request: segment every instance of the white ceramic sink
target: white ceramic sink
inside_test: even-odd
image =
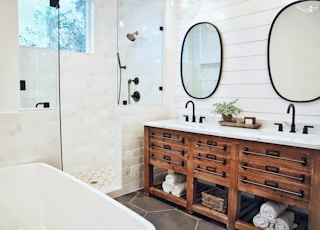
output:
[[[266,129],[262,129],[258,131],[261,133],[258,135],[260,141],[261,140],[274,140],[280,143],[280,142],[301,143],[312,145],[319,146],[318,148],[320,149],[320,135],[314,134],[312,134],[292,133],[288,131],[284,131],[280,132],[275,130]]]
[[[258,131],[252,129],[250,130],[221,126],[218,123],[214,124],[190,122],[186,122],[182,120],[178,119],[174,119],[176,120],[163,120],[150,122],[146,122],[145,125],[151,126],[176,130],[188,132],[200,133],[201,134],[214,135],[233,138],[238,138],[248,140],[257,140]]]
[[[270,143],[288,145],[292,146],[309,148],[316,149],[320,149],[320,134],[313,134],[291,133],[287,131],[280,132],[275,129],[266,128],[252,129],[233,127],[221,126],[217,123],[204,123],[186,122],[180,119],[175,119],[173,120],[162,120],[158,121],[146,122],[145,125],[154,127],[171,129],[181,131],[198,133],[202,134],[213,135],[232,138]]]

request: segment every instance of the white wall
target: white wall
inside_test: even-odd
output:
[[[18,0],[3,0],[0,9],[0,26],[1,30],[0,43],[0,166],[5,166],[24,163],[35,162],[39,161],[48,163],[56,167],[60,168],[60,150],[59,127],[59,121],[58,110],[53,109],[41,110],[19,110],[20,106],[19,75],[19,61],[18,38]]]
[[[17,37],[18,29],[18,23],[17,0],[14,1],[10,0],[4,0],[1,2],[0,13],[0,23],[1,27],[0,46],[0,112],[15,111],[19,108],[19,91],[17,90],[19,86],[19,70],[17,66],[19,60],[18,51],[18,35]]]
[[[203,100],[194,100],[196,105],[196,111],[198,115],[211,116],[212,104],[218,101],[231,100],[235,98],[239,98],[238,104],[244,111],[239,115],[244,116],[248,115],[257,117],[257,119],[269,119],[275,121],[286,121],[291,122],[291,116],[286,113],[289,102],[280,98],[273,89],[268,75],[267,58],[267,48],[268,34],[273,20],[277,13],[286,5],[295,0],[270,0],[266,1],[260,0],[209,0],[201,6],[200,13],[193,19],[188,21],[180,20],[178,23],[178,34],[176,38],[175,83],[177,103],[175,105],[180,114],[190,114],[191,110],[184,108],[185,103],[191,98],[186,95],[181,84],[179,67],[180,63],[180,55],[183,38],[189,27],[198,22],[205,21],[210,22],[217,26],[222,36],[223,48],[223,61],[222,74],[220,84],[214,95],[207,99]],[[296,118],[297,122],[308,123],[320,123],[320,100],[307,103],[295,103],[296,111]]]

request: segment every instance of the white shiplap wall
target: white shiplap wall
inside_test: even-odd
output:
[[[238,105],[243,109],[242,116],[250,115],[255,116],[259,119],[266,119],[276,121],[291,121],[291,115],[286,114],[287,107],[290,102],[283,100],[277,95],[273,89],[268,75],[267,58],[267,48],[268,36],[272,21],[278,12],[285,6],[290,3],[295,2],[292,0],[207,0],[201,7],[200,11],[191,21],[179,20],[177,24],[176,50],[175,89],[176,95],[175,106],[178,110],[179,115],[192,112],[184,108],[185,102],[191,99],[195,101],[196,107],[196,113],[199,115],[211,116],[212,104],[218,101],[240,99]],[[194,24],[202,21],[211,22],[217,27],[221,34],[223,46],[223,63],[222,74],[220,84],[214,95],[207,99],[202,100],[192,99],[185,93],[181,84],[180,75],[180,55],[183,38],[189,27]],[[296,118],[297,122],[306,123],[320,123],[320,100],[307,103],[295,103],[296,111]]]

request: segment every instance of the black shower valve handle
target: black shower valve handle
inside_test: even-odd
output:
[[[135,85],[138,85],[139,81],[139,79],[140,78],[136,77],[133,79],[129,79],[128,81],[129,85],[132,81]]]

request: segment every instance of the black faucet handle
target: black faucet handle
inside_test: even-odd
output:
[[[283,124],[281,123],[274,123],[274,125],[278,125],[278,131],[283,131]]]
[[[188,122],[189,120],[189,116],[187,115],[182,115],[185,117],[185,121]]]
[[[200,116],[199,121],[199,123],[203,123],[203,119],[207,118],[203,116]]]
[[[308,128],[314,128],[314,126],[304,126],[303,128],[303,132],[301,133],[305,134],[308,134]]]

